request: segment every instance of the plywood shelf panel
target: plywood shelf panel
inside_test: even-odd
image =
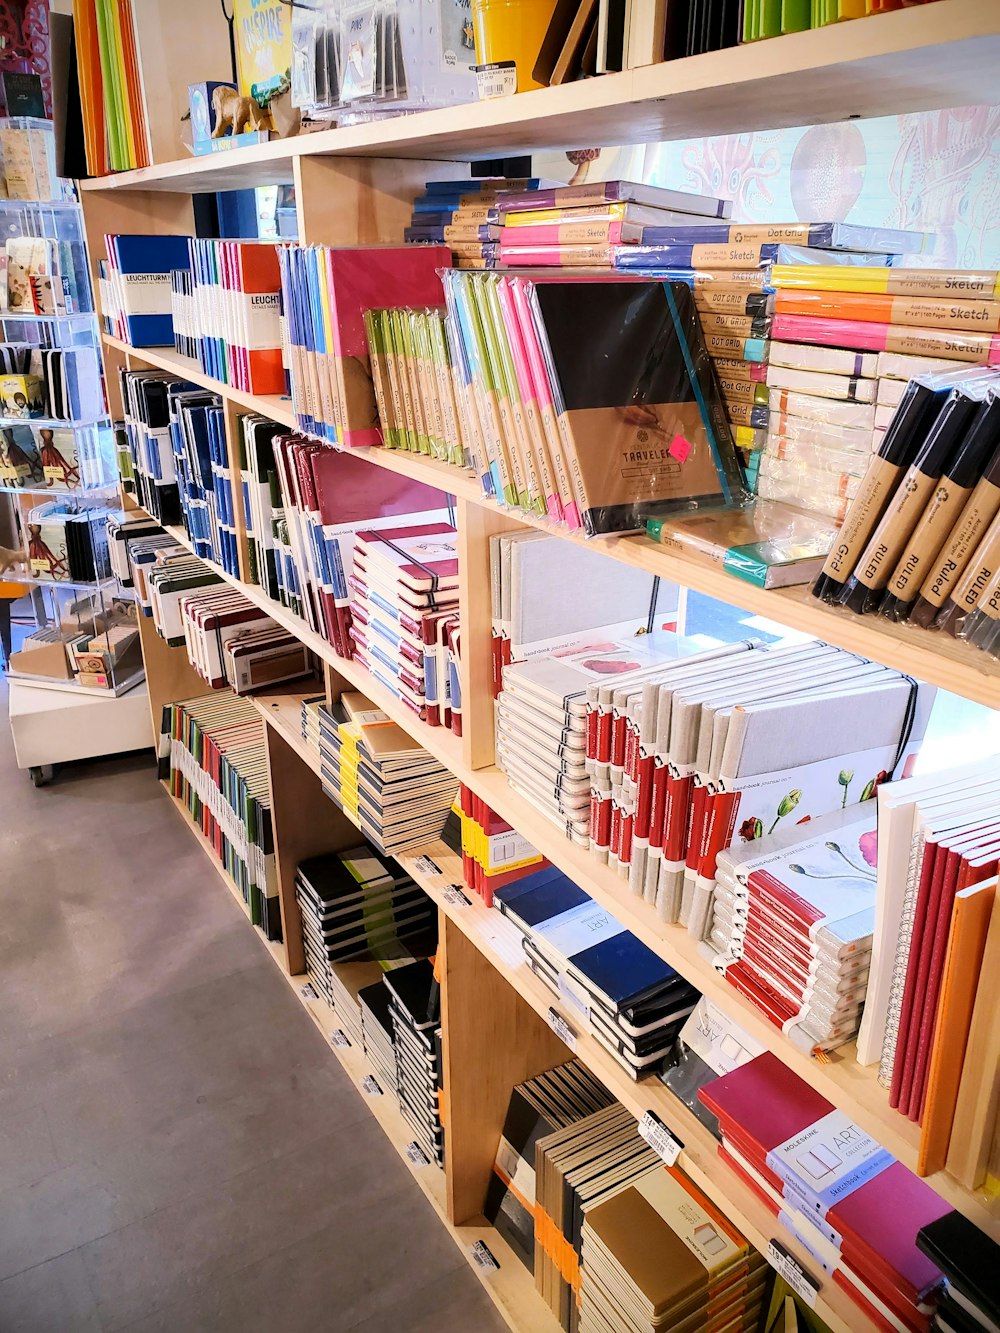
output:
[[[985,0],[938,0],[929,4],[737,47],[501,99],[323,131],[265,145],[170,163],[83,183],[86,191],[160,190],[189,193],[293,182],[295,159],[314,155],[455,160],[512,156],[549,149],[609,146],[732,133],[995,102],[995,73],[1000,55],[1000,7]]]

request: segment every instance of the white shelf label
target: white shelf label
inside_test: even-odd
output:
[[[638,1122],[638,1130],[641,1136],[669,1167],[675,1164],[684,1146],[666,1127],[655,1112],[647,1111]]]
[[[510,96],[517,91],[517,72],[515,62],[505,61],[473,66],[476,75],[479,100],[489,100]]]
[[[333,1031],[329,1034],[330,1041],[333,1046],[342,1048],[351,1046],[351,1042],[342,1030],[338,1029]]]
[[[306,983],[300,987],[300,995],[304,1000],[309,1001],[317,999],[318,995],[311,983]]]
[[[576,1050],[578,1035],[575,1030],[569,1025],[565,1019],[555,1008],[550,1006],[546,1016],[548,1024],[558,1037],[572,1050]]]
[[[428,856],[422,854],[414,863],[415,868],[421,873],[426,874],[441,875],[441,871],[437,864]]]
[[[458,884],[450,884],[445,887],[442,895],[445,901],[453,906],[459,907],[463,906],[466,907],[470,906],[470,900]]]
[[[417,1168],[429,1165],[429,1160],[420,1146],[415,1140],[406,1145],[405,1154],[408,1160]]]
[[[471,1245],[471,1252],[476,1263],[481,1269],[497,1271],[500,1269],[500,1264],[484,1241],[480,1240]]]
[[[791,1253],[779,1241],[771,1240],[768,1245],[767,1258],[778,1273],[809,1308],[815,1308],[820,1285],[818,1281],[805,1271]]]
[[[383,1096],[383,1091],[373,1075],[369,1074],[361,1081],[361,1087],[367,1096]]]

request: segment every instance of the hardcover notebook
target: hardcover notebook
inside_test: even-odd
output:
[[[561,435],[574,459],[584,529],[589,534],[642,531],[647,515],[741,499],[745,493],[744,477],[703,339],[691,289],[685,283],[610,282],[535,284],[532,300],[549,363]]]

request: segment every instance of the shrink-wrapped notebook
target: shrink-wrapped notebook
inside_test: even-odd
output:
[[[726,411],[702,338],[691,289],[683,283],[606,282],[535,284],[531,296],[554,390],[560,432],[569,455],[584,528],[589,535],[643,530],[645,516],[740,498],[745,482],[726,417]]]

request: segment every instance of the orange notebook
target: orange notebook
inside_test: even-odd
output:
[[[893,324],[906,326],[956,328],[989,333],[1000,331],[1000,302],[984,300],[947,300],[863,292],[841,292],[813,290],[780,289],[774,295],[774,310],[777,315],[796,315]]]
[[[955,897],[931,1055],[917,1166],[918,1175],[924,1176],[944,1168],[947,1159],[966,1053],[997,887],[995,880],[962,889]]]
[[[74,0],[74,35],[77,46],[78,72],[85,143],[85,150],[88,169],[93,175],[106,175],[109,170],[107,135],[104,108],[104,92],[99,49],[95,0]]]

